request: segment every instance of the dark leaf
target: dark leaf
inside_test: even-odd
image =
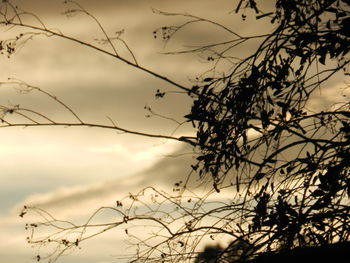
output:
[[[315,190],[314,193],[313,191],[311,195],[315,197],[318,197],[326,195],[325,194],[325,192],[319,189]]]
[[[315,223],[314,226],[315,228],[321,231],[324,231],[325,229],[325,225],[322,221],[321,223]]]
[[[287,106],[287,104],[283,102],[279,101],[280,102],[276,102],[277,105],[282,108],[286,108]]]
[[[262,179],[265,175],[265,173],[258,173],[256,174],[254,179],[257,180],[258,180]]]
[[[213,78],[209,77],[205,78],[204,77],[203,82],[209,82],[213,80]]]
[[[256,16],[256,18],[257,20],[263,18],[267,16],[269,16],[273,14],[273,12],[268,12],[270,13],[266,13],[261,15]]]
[[[205,157],[204,156],[200,156],[196,158],[197,160],[201,161],[205,159]]]

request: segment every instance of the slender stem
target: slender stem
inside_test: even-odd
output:
[[[196,139],[193,137],[177,137],[159,134],[153,134],[142,132],[135,131],[116,126],[114,125],[116,124],[111,125],[107,125],[92,123],[83,122],[81,123],[72,123],[58,122],[40,123],[36,122],[32,123],[10,123],[3,120],[6,124],[0,124],[0,128],[13,127],[26,127],[49,126],[54,126],[77,127],[90,127],[117,130],[124,133],[131,134],[148,137],[155,138],[160,138],[180,141],[192,144],[192,145],[196,143],[190,139]]]
[[[22,23],[12,22],[11,20],[10,24],[16,26],[28,28],[32,29],[51,34],[52,36],[56,36],[61,38],[66,39],[79,44],[93,49],[97,51],[107,55],[115,58],[123,62],[132,67],[136,68],[153,76],[160,79],[165,81],[170,84],[187,92],[189,92],[192,90],[164,76],[134,62],[128,60],[124,58],[117,54],[112,53],[108,51],[91,44],[70,36],[62,34],[63,33],[58,33],[52,30],[36,26]],[[1,24],[5,24],[3,21]]]

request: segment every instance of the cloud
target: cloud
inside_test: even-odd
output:
[[[24,242],[25,236],[31,233],[24,233],[23,227],[25,222],[35,222],[39,218],[34,214],[30,213],[25,215],[24,219],[18,216],[24,204],[38,207],[47,211],[59,219],[65,219],[75,222],[85,222],[90,215],[97,209],[102,206],[115,206],[115,202],[127,196],[129,192],[136,193],[147,185],[154,186],[159,189],[171,189],[174,183],[184,178],[188,175],[192,161],[192,156],[185,154],[192,150],[184,145],[178,145],[178,149],[170,155],[179,157],[165,157],[163,151],[157,150],[153,150],[153,154],[157,156],[158,161],[148,168],[133,175],[93,184],[74,186],[60,187],[55,190],[44,193],[29,194],[25,199],[13,206],[10,214],[0,217],[1,233],[4,242],[0,247],[0,251],[7,251],[3,256],[10,259],[14,257],[15,246],[23,246],[23,252],[18,251],[16,258],[21,260],[26,263],[26,258],[32,258],[36,251],[30,250]],[[119,262],[115,255],[119,255],[121,251],[115,247],[121,248],[125,246],[124,252],[128,251],[126,246],[124,233],[122,228],[118,228],[102,235],[84,243],[82,250],[77,250],[68,258],[76,260],[73,262],[87,262],[108,261]],[[129,151],[123,146],[110,146],[112,147],[90,148],[94,151],[108,153]],[[102,213],[98,220],[105,222],[114,218],[108,213]],[[167,154],[174,146],[170,145]],[[159,155],[163,155],[162,159]]]
[[[172,154],[179,157],[160,157],[176,147],[168,141],[164,146],[152,146],[164,142],[117,133],[113,131],[94,129],[56,128],[16,129],[1,130],[0,142],[1,172],[2,183],[0,187],[1,207],[0,230],[3,244],[0,248],[2,259],[8,262],[15,262],[16,255],[21,255],[21,263],[33,262],[17,248],[24,246],[18,225],[22,231],[24,223],[17,215],[24,204],[35,205],[46,209],[56,216],[70,219],[85,218],[101,205],[115,205],[115,201],[146,186],[156,186],[170,191],[175,182],[184,181],[191,170],[190,165],[194,161],[192,155],[180,155],[192,151],[182,147]],[[0,56],[3,78],[16,77],[55,94],[88,121],[111,124],[106,115],[120,126],[140,131],[169,134],[177,127],[175,123],[160,117],[145,118],[146,111],[142,108],[147,104],[160,114],[182,120],[182,116],[189,112],[192,100],[182,94],[167,94],[164,99],[156,100],[154,96],[156,90],[169,91],[179,91],[163,81],[131,68],[117,60],[76,44],[55,38],[39,38],[28,43],[9,59]],[[164,43],[159,39],[153,39],[153,30],[161,26],[178,25],[184,21],[175,17],[163,16],[152,14],[151,7],[170,12],[188,12],[208,18],[218,19],[244,35],[249,35],[264,26],[253,18],[243,23],[228,13],[234,9],[231,0],[224,4],[213,1],[180,1],[164,0],[140,1],[110,0],[106,1],[84,0],[83,5],[98,17],[110,33],[125,29],[123,36],[135,53],[140,64],[190,87],[194,84],[188,80],[207,69],[209,65],[193,55],[169,56],[157,54],[162,51],[184,49],[183,45],[197,45],[223,39],[227,36],[210,28],[207,24],[198,25],[177,35],[167,49],[163,49]],[[21,3],[41,16],[49,28],[59,28],[68,34],[96,44],[94,38],[102,38],[101,33],[92,21],[81,16],[66,19],[60,14],[64,9],[60,1],[31,0]],[[1,103],[35,108],[60,120],[71,120],[72,116],[66,110],[36,93],[23,96],[1,89]],[[107,250],[119,247],[118,234],[100,241],[91,241],[89,256],[83,256],[89,249],[85,249],[71,262],[96,262],[110,259]],[[337,89],[327,90],[312,101],[312,106],[333,103],[333,96],[338,96]],[[237,52],[248,52],[256,43],[244,44]],[[177,134],[194,132],[190,126],[184,125]],[[125,48],[118,46],[120,53],[125,54]],[[6,241],[11,239],[11,245],[6,246]],[[198,178],[194,176],[192,181],[197,182]],[[219,198],[226,198],[221,193]],[[11,207],[11,214],[6,212]]]
[[[128,195],[129,192],[137,192],[146,186],[165,187],[171,189],[174,183],[185,179],[191,170],[190,164],[193,162],[191,155],[186,155],[178,157],[164,157],[149,168],[130,176],[109,180],[104,182],[87,185],[70,187],[61,187],[53,191],[45,193],[32,194],[13,208],[13,213],[17,213],[24,205],[35,206],[47,210],[53,210],[62,215],[66,216],[75,214],[80,215],[84,213],[91,213],[91,210],[104,205],[114,205],[116,200],[120,199]],[[173,154],[176,155],[186,152],[186,148],[182,147]],[[135,158],[149,158],[149,153],[144,153]],[[158,154],[160,150],[153,150]]]
[[[319,90],[314,91],[313,95],[308,102],[306,108],[311,112],[316,112],[322,110],[326,111],[331,110],[337,109],[338,107],[343,105],[347,103],[350,95],[349,84],[342,81],[338,78],[334,78],[327,82],[327,86],[323,85],[320,86]]]

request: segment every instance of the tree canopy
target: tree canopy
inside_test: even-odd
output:
[[[311,112],[307,110],[309,100],[313,94],[327,85],[327,81],[335,74],[349,75],[349,34],[346,29],[349,22],[349,3],[345,1],[276,1],[274,12],[264,13],[254,1],[240,1],[237,12],[244,6],[255,10],[257,19],[269,19],[275,26],[272,34],[257,36],[261,41],[259,47],[249,56],[238,60],[224,76],[204,79],[203,84],[193,86],[194,100],[191,112],[187,117],[194,122],[198,130],[197,141],[201,154],[198,158],[199,173],[210,174],[213,181],[213,187],[219,192],[227,176],[238,187],[246,186],[243,209],[252,206],[251,214],[247,213],[244,218],[251,218],[250,229],[245,233],[260,233],[261,237],[267,233],[268,242],[262,242],[272,248],[275,242],[280,246],[294,247],[309,244],[315,245],[348,239],[348,223],[349,209],[348,205],[349,187],[348,162],[349,158],[348,121],[349,114],[347,102],[329,109],[318,107],[319,111]],[[245,41],[244,37],[237,36],[233,42],[228,44],[230,52],[236,41]],[[225,58],[226,53],[222,53],[220,58]]]
[[[208,240],[219,240],[226,237],[234,241],[214,255],[219,262],[229,262],[235,259],[248,260],[261,253],[308,246],[315,246],[349,241],[350,210],[349,206],[350,188],[350,115],[348,98],[344,97],[344,103],[325,108],[321,105],[310,105],[314,97],[330,86],[335,76],[342,76],[344,80],[344,89],[349,87],[345,80],[349,76],[350,6],[349,0],[275,0],[270,8],[255,0],[232,1],[237,6],[231,13],[243,20],[256,19],[255,23],[270,23],[271,33],[244,36],[221,24],[185,13],[181,14],[155,11],[166,16],[181,16],[185,21],[182,25],[161,27],[153,33],[158,37],[160,32],[163,41],[168,42],[179,32],[192,23],[209,23],[231,34],[228,40],[181,51],[169,52],[174,55],[182,53],[196,53],[214,62],[214,66],[197,78],[191,86],[187,87],[140,65],[130,49],[129,60],[119,55],[117,51],[111,52],[46,27],[39,19],[41,25],[27,24],[24,13],[9,1],[4,1],[1,10],[1,24],[7,27],[14,27],[25,30],[14,39],[1,40],[1,52],[10,55],[16,51],[16,43],[23,39],[41,34],[67,39],[111,56],[174,86],[192,99],[192,109],[184,118],[195,127],[196,134],[190,137],[152,134],[129,130],[115,125],[102,125],[85,122],[63,102],[39,88],[22,83],[26,89],[35,89],[49,96],[71,112],[77,122],[60,123],[36,112],[45,121],[37,122],[19,107],[2,107],[1,127],[50,125],[89,126],[114,129],[132,134],[170,139],[186,143],[193,147],[193,154],[196,158],[187,181],[175,183],[174,193],[166,193],[154,188],[147,188],[126,198],[132,203],[125,209],[124,200],[118,201],[115,207],[103,208],[119,212],[120,220],[100,226],[99,234],[132,221],[152,221],[160,230],[145,240],[134,239],[139,252],[129,262],[191,262],[197,255],[199,245]],[[86,239],[97,234],[86,235],[90,220],[85,224],[58,228],[56,219],[38,208],[24,207],[21,217],[29,210],[39,211],[45,222],[27,225],[31,228],[50,227],[54,233],[44,238],[30,238],[28,242],[57,245],[57,249],[46,258],[55,260],[64,252],[79,245]],[[191,178],[211,186],[209,192],[202,197],[193,192],[194,186],[190,184]],[[241,56],[237,50],[253,40],[256,46],[248,55]],[[11,114],[19,114],[25,117],[27,122],[21,123],[13,122],[6,117]],[[96,19],[76,2],[66,1],[76,4],[76,10]],[[166,92],[157,89],[156,97],[166,100]],[[215,201],[223,192],[231,194],[223,201]],[[136,212],[136,206],[146,207],[143,215]],[[107,42],[114,48],[112,40],[104,31]],[[73,236],[72,228],[81,234]],[[151,196],[153,204],[149,205]]]

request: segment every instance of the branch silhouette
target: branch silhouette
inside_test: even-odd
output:
[[[53,95],[41,89],[17,80],[1,83],[2,86],[13,85],[22,92],[39,91],[69,112],[74,121],[59,122],[44,113],[16,105],[0,105],[2,127],[58,126],[103,128],[136,135],[181,141],[193,146],[194,165],[185,182],[179,181],[168,191],[147,187],[116,202],[115,206],[97,208],[83,225],[57,219],[49,213],[39,208],[26,206],[19,216],[34,212],[44,221],[26,226],[31,230],[28,242],[39,246],[38,260],[58,260],[60,256],[80,246],[84,241],[116,228],[122,228],[137,252],[127,259],[131,262],[200,262],[211,260],[215,262],[253,262],[262,256],[313,247],[331,246],[336,242],[347,244],[349,240],[350,206],[350,119],[349,103],[346,98],[339,105],[327,108],[319,105],[310,111],[312,98],[337,76],[347,79],[349,75],[349,37],[350,3],[344,0],[287,0],[274,1],[273,10],[264,12],[264,7],[252,0],[240,0],[234,12],[244,21],[250,16],[270,24],[270,31],[248,36],[238,33],[229,27],[208,19],[185,13],[175,13],[152,10],[158,14],[183,18],[183,22],[178,25],[160,27],[153,32],[156,39],[160,33],[165,45],[184,29],[194,24],[211,25],[231,35],[226,41],[214,41],[205,45],[189,47],[185,50],[162,52],[168,54],[194,53],[207,60],[209,69],[197,77],[191,87],[180,84],[140,64],[133,52],[119,34],[115,40],[123,42],[129,58],[122,57],[101,23],[90,13],[74,1],[65,1],[74,5],[66,14],[83,13],[91,18],[101,30],[110,49],[105,49],[56,30],[50,29],[36,16],[22,11],[6,0],[1,8],[1,24],[8,28],[19,28],[25,31],[16,38],[1,41],[1,50],[9,56],[15,52],[18,45],[40,35],[65,39],[111,57],[171,85],[192,99],[192,109],[184,116],[197,132],[193,137],[152,134],[126,129],[110,118],[110,124],[98,124],[86,122],[69,106]],[[93,219],[107,211],[115,213],[117,219],[109,223],[93,223]],[[255,41],[255,46],[248,55],[240,55],[240,49],[249,41]],[[137,230],[139,226],[147,226],[147,237],[141,236]],[[151,116],[172,119],[147,108]],[[37,236],[38,229],[48,229],[47,237]],[[36,19],[36,23],[27,23],[24,18],[29,15]],[[49,246],[54,249],[45,256],[40,251]],[[157,89],[156,97],[162,100],[165,94]],[[219,241],[226,242],[225,248],[217,245]],[[214,244],[199,252],[210,242]],[[13,116],[25,119],[18,122]],[[344,89],[349,85],[344,81]]]

